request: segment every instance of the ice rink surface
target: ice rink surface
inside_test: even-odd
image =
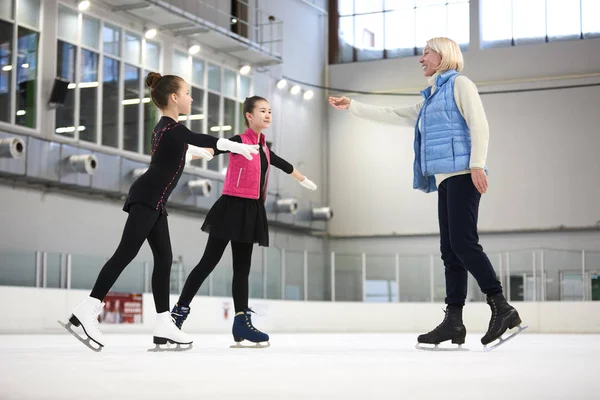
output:
[[[102,353],[94,353],[67,333],[40,335],[0,335],[0,400],[13,400],[162,399],[259,399],[263,400],[304,399],[476,399],[480,400],[499,399],[600,399],[599,383],[600,335],[541,335],[524,333],[491,352],[484,352],[479,341],[481,334],[468,333],[466,346],[470,352],[427,352],[414,349],[417,334],[271,334],[271,347],[264,349],[230,349],[231,335],[196,334],[194,348],[188,352],[148,353],[147,349],[153,347],[151,334],[105,335],[108,342]]]

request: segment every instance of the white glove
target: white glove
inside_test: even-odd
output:
[[[187,157],[190,156],[194,156],[199,157],[208,161],[212,160],[213,156],[209,151],[204,148],[199,147],[191,145],[190,146],[189,144],[188,149],[186,156],[186,163],[187,161]]]
[[[299,182],[302,186],[310,190],[315,190],[317,189],[317,185],[306,177],[305,176],[304,180]]]
[[[251,145],[240,143],[235,142],[227,139],[222,138],[218,140],[216,146],[218,150],[225,151],[229,151],[233,153],[239,154],[243,156],[249,160],[252,160],[252,154],[258,154],[259,145]]]

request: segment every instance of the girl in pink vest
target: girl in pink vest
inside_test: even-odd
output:
[[[248,300],[249,294],[248,283],[253,245],[268,246],[269,240],[268,226],[265,205],[270,167],[272,165],[291,175],[303,186],[310,190],[316,190],[317,186],[293,167],[290,163],[281,158],[268,148],[262,131],[270,126],[272,119],[270,106],[265,98],[254,96],[246,99],[243,105],[244,118],[248,128],[243,134],[232,137],[231,141],[246,144],[259,144],[259,156],[249,160],[231,152],[222,195],[209,211],[202,228],[209,236],[203,257],[187,278],[178,302],[174,307],[171,314],[176,324],[180,329],[190,311],[190,303],[204,281],[214,269],[220,260],[228,243],[231,242],[233,261],[233,277],[232,288],[235,311],[234,325],[232,331],[236,345],[231,347],[241,347],[244,339],[256,343],[257,347],[268,347],[269,336],[257,330],[252,324]],[[225,152],[214,149],[207,150],[214,154],[220,154]]]

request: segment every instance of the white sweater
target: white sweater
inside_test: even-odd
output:
[[[489,139],[489,127],[483,106],[476,85],[469,79],[462,75],[455,78],[454,95],[455,101],[459,110],[470,129],[471,139],[471,145],[470,168],[483,168],[486,163]],[[393,108],[367,105],[352,99],[348,111],[352,114],[362,118],[379,122],[415,127],[414,126],[423,103],[423,100],[415,105],[406,107]],[[448,177],[470,173],[470,169],[452,173],[435,175],[437,186]],[[436,87],[432,86],[432,95]]]

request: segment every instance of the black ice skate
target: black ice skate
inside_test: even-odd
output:
[[[490,351],[504,343],[528,328],[528,326],[521,327],[521,319],[516,309],[509,305],[502,293],[495,295],[487,298],[487,302],[490,306],[492,314],[487,333],[482,337],[481,341],[484,346],[484,351]],[[516,327],[519,329],[503,339],[502,335],[508,330]],[[499,339],[498,342],[490,346],[487,345]]]
[[[415,347],[421,350],[444,351],[467,351],[468,349],[462,347],[465,341],[466,333],[466,329],[462,321],[462,307],[448,306],[445,311],[445,317],[441,324],[439,325],[433,330],[425,334],[418,336],[418,343]],[[459,346],[450,348],[444,347],[439,347],[439,344],[449,340],[454,344]],[[434,345],[433,347],[423,345]]]

